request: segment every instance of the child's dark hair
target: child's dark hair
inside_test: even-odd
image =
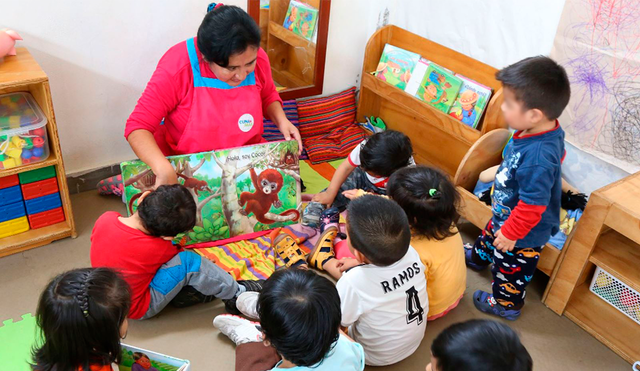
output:
[[[556,120],[568,104],[570,97],[570,83],[565,69],[549,57],[537,56],[527,58],[506,67],[496,73],[496,79],[502,82],[503,86],[513,91],[517,100],[522,102],[526,109],[540,109],[549,120]]]
[[[335,285],[326,278],[318,275],[312,271],[291,268],[276,271],[266,282],[259,296],[258,303],[258,310],[261,326],[265,337],[282,357],[298,366],[312,366],[322,361],[328,352],[332,350],[339,336],[339,328],[341,321],[340,299]]]
[[[160,186],[145,197],[138,207],[137,211],[142,221],[144,227],[152,236],[161,237],[172,237],[182,232],[192,229],[195,225],[197,208],[193,197],[186,187],[179,184],[173,185],[164,185]]]
[[[437,371],[491,371],[495,370],[512,371],[531,371],[533,367],[533,361],[527,350],[522,344],[517,334],[506,324],[490,320],[470,320],[465,322],[451,325],[439,334],[432,343],[431,350],[433,356],[437,358]]]
[[[365,143],[360,152],[360,160],[362,169],[381,177],[387,177],[400,168],[408,166],[413,152],[410,139],[405,134],[391,129],[375,134],[368,138]]]
[[[398,170],[390,177],[387,186],[387,195],[400,205],[407,215],[409,223],[415,233],[430,239],[441,240],[456,234],[455,224],[459,218],[457,207],[459,200],[459,195],[454,186],[444,174],[437,170],[426,166],[413,166]]]
[[[120,328],[128,315],[130,307],[130,291],[128,285],[119,274],[109,268],[86,268],[72,270],[59,275],[50,282],[41,295],[36,314],[37,323],[42,333],[43,344],[33,350],[34,369],[41,371],[76,371],[80,366],[84,370],[89,370],[91,365],[106,365],[119,362],[121,353],[120,344],[121,337]]]
[[[379,266],[388,266],[400,260],[407,253],[410,243],[411,234],[406,214],[398,204],[381,196],[365,195],[350,202],[347,215],[347,231],[352,247],[361,253],[373,264]]]
[[[222,5],[208,12],[204,18],[197,32],[197,45],[200,52],[208,62],[212,62],[222,67],[227,67],[229,63],[229,59],[232,55],[244,52],[249,46],[259,48],[261,37],[259,26],[255,22],[245,11],[238,7]]]

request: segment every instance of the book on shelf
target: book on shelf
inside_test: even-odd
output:
[[[435,108],[445,113],[448,113],[455,100],[462,85],[462,80],[452,72],[434,63],[430,63],[427,69],[420,85],[417,90],[416,97],[431,105]]]
[[[386,44],[375,72],[374,71],[374,76],[403,90],[406,88],[407,84],[410,80],[414,66],[420,61],[421,57],[417,54],[397,47],[389,44]]]
[[[421,58],[418,62],[414,67],[409,80],[405,88],[405,92],[413,96],[416,96],[417,91],[421,84],[427,69],[431,62],[431,61],[425,58]]]
[[[466,125],[475,129],[478,125],[483,113],[487,106],[492,93],[492,89],[466,77],[459,74],[455,75],[462,80],[462,85],[458,94],[448,114],[457,119]]]
[[[303,37],[308,40],[312,40],[313,39],[318,17],[318,9],[315,8],[309,5],[295,0],[291,0],[283,23],[283,27],[296,34]]]

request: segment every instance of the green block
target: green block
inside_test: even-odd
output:
[[[21,173],[18,174],[21,185],[22,184],[32,183],[38,181],[55,177],[56,175],[54,166],[51,166],[43,168]]]

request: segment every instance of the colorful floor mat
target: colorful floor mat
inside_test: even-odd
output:
[[[334,161],[316,164],[312,164],[309,160],[301,161],[300,164],[300,175],[304,182],[306,189],[304,193],[309,194],[313,194],[321,192],[324,189],[328,187],[330,181],[336,170],[344,160],[344,159]]]
[[[22,316],[22,319],[17,321],[9,320],[4,321],[0,327],[0,370],[23,371],[30,371],[31,354],[31,350],[37,337],[37,326],[35,317],[29,313]]]

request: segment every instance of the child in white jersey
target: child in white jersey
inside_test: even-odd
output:
[[[364,347],[367,365],[380,366],[396,363],[408,357],[417,349],[423,338],[427,323],[428,306],[427,285],[422,262],[419,255],[410,245],[411,233],[406,215],[402,208],[388,199],[371,195],[365,195],[354,200],[348,205],[347,238],[349,247],[358,260],[363,263],[346,271],[338,281],[337,288],[341,299],[342,317],[342,325],[349,328],[349,335]]]

